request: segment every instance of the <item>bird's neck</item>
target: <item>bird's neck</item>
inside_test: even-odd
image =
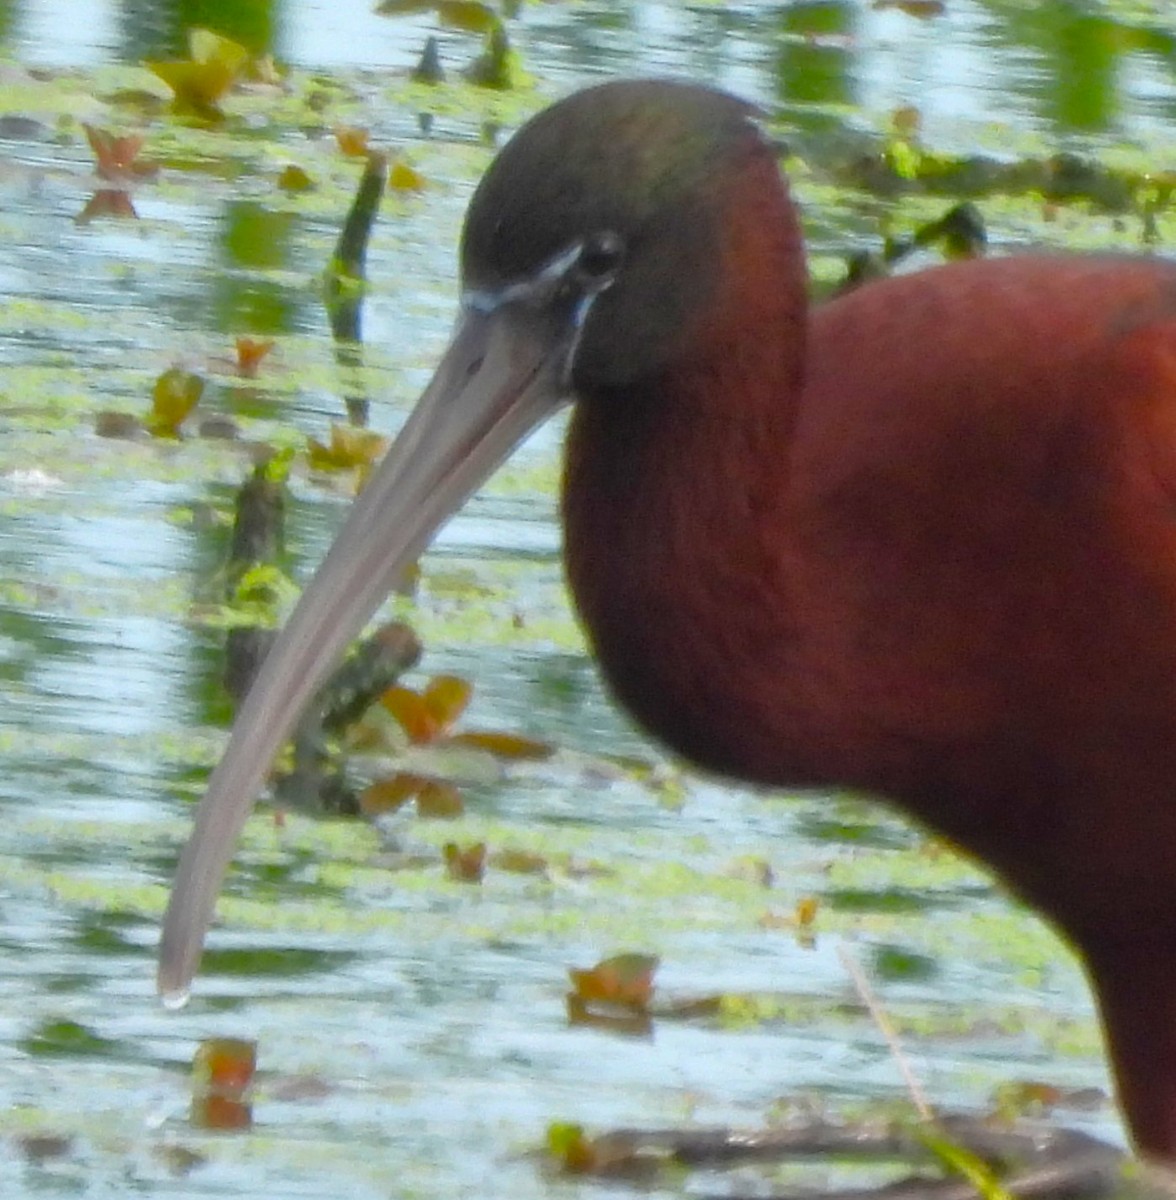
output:
[[[790,641],[787,596],[788,541],[784,528],[790,438],[801,394],[807,309],[804,265],[797,220],[773,162],[768,161],[763,176],[727,206],[719,277],[687,354],[660,375],[612,392],[581,396],[569,432],[564,483],[566,553],[571,590],[606,678],[617,696],[644,726],[679,752],[708,769],[767,780],[781,774],[781,724],[803,741],[803,712],[783,713],[771,677],[783,671]],[[790,773],[806,776],[803,763]]]

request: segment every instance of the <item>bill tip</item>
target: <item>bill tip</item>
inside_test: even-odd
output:
[[[190,998],[190,989],[185,986],[178,987],[160,987],[160,999],[162,1004],[166,1009],[174,1011],[181,1009],[187,1004]]]

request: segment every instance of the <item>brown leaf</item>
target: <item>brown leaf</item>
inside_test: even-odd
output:
[[[114,181],[125,181],[155,174],[159,168],[151,165],[138,163],[137,159],[144,143],[144,138],[141,134],[120,135],[83,123],[83,128],[96,158],[96,174],[101,178]]]
[[[339,148],[343,154],[349,157],[366,158],[369,152],[369,145],[370,133],[366,128],[349,126],[338,126],[333,130]]]
[[[241,1039],[219,1038],[205,1040],[199,1046],[193,1060],[193,1094],[190,1117],[192,1124],[199,1128],[221,1130],[238,1130],[250,1128],[252,1123],[251,1089],[256,1067],[257,1043]]]
[[[381,693],[380,703],[400,724],[412,744],[427,744],[435,740],[440,732],[439,724],[421,695],[408,687],[397,685]]]
[[[401,772],[387,778],[375,781],[362,792],[359,798],[360,812],[369,817],[396,811],[417,794],[425,785],[427,781],[421,777]]]
[[[497,757],[505,759],[541,761],[550,758],[556,750],[552,745],[511,733],[488,731],[469,731],[455,734],[449,739],[452,744],[466,745],[484,750]]]
[[[430,780],[425,783],[417,793],[416,802],[417,812],[420,817],[431,819],[454,819],[464,814],[464,801],[459,790],[455,785],[442,781]]]
[[[428,711],[442,729],[448,728],[457,720],[468,705],[473,690],[472,685],[466,680],[450,674],[432,677],[423,692],[423,701]]]
[[[443,852],[448,878],[462,882],[481,883],[484,874],[486,853],[486,843],[477,843],[463,849],[453,842],[444,845]]]
[[[589,969],[569,969],[569,974],[577,997],[588,1003],[603,1003],[643,1011],[648,1009],[653,990],[653,978],[660,961],[656,956],[633,953],[627,953],[608,957]]]
[[[512,873],[537,875],[546,874],[549,864],[545,856],[539,854],[510,848],[496,852],[491,859],[492,865],[497,869]]]
[[[256,1069],[257,1043],[251,1040],[228,1038],[214,1038],[200,1042],[193,1060],[194,1088],[198,1091],[216,1092],[239,1097],[251,1086]]]
[[[252,379],[257,376],[261,363],[273,348],[275,344],[274,340],[268,338],[258,339],[247,336],[238,336],[235,341],[237,373],[243,377]]]

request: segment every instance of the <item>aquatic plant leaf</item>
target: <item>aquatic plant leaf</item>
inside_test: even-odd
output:
[[[547,1128],[546,1149],[564,1173],[621,1179],[647,1187],[655,1182],[665,1165],[664,1156],[643,1150],[631,1134],[620,1129],[594,1138],[588,1137],[582,1126],[572,1123],[554,1123]]]
[[[494,29],[503,27],[501,19],[493,9],[478,0],[382,0],[375,10],[378,15],[395,16],[434,11],[442,25],[471,33],[490,34]]]
[[[636,953],[623,953],[602,960],[590,969],[569,968],[569,974],[576,997],[587,1003],[603,1003],[643,1011],[648,1010],[653,990],[653,977],[660,962],[659,957]]]
[[[215,1090],[227,1094],[243,1094],[252,1083],[256,1068],[257,1042],[250,1040],[227,1038],[206,1039],[198,1046],[193,1059],[193,1087],[198,1090]]]
[[[235,339],[236,365],[238,374],[246,378],[256,378],[261,363],[274,347],[275,343],[274,339],[265,338],[259,339],[246,336],[239,336]]]
[[[893,8],[903,12],[910,16],[921,19],[929,19],[943,14],[946,10],[945,0],[874,0],[873,9],[880,10]]]
[[[422,698],[427,709],[441,728],[451,726],[461,715],[467,707],[473,692],[473,685],[463,678],[451,675],[440,675],[430,679],[423,692]]]
[[[115,1058],[124,1052],[118,1041],[101,1036],[86,1025],[67,1019],[44,1021],[19,1042],[20,1049],[26,1054],[34,1057]]]
[[[312,437],[308,437],[308,459],[312,469],[324,471],[338,471],[358,468],[365,472],[383,455],[389,440],[372,431],[348,425],[334,424],[331,428],[329,445],[325,445]]]
[[[219,103],[235,82],[236,77],[222,65],[215,62],[207,64],[181,60],[177,61],[148,61],[143,64],[173,91],[172,109],[178,114],[196,116],[206,120],[216,121],[224,118]]]
[[[333,130],[336,142],[341,152],[348,157],[366,158],[369,153],[370,131],[365,128],[352,126],[338,126]]]
[[[586,1135],[583,1126],[574,1123],[561,1122],[552,1124],[547,1128],[546,1141],[548,1153],[558,1161],[562,1169],[570,1173],[579,1174],[593,1173],[597,1164],[597,1158],[592,1140]]]
[[[225,36],[206,28],[195,27],[189,30],[188,39],[190,59],[194,62],[204,64],[219,63],[236,76],[242,74],[250,63],[250,52],[241,44]]]
[[[454,734],[449,740],[451,744],[465,745],[485,750],[496,757],[509,760],[542,761],[551,757],[555,752],[555,747],[547,743],[511,733],[491,731],[470,731]]]
[[[458,882],[481,883],[484,875],[486,854],[486,845],[482,842],[476,843],[463,849],[455,843],[449,842],[443,848],[443,855],[448,877]]]
[[[230,39],[206,29],[196,28],[189,31],[189,60],[147,61],[143,64],[170,88],[173,94],[172,111],[212,121],[223,119],[220,102],[242,75],[249,62],[249,53],[244,47]]]
[[[392,776],[372,782],[360,795],[359,800],[360,813],[372,817],[397,811],[408,801],[417,795],[427,782],[423,777],[401,772]]]
[[[149,432],[158,437],[178,438],[179,427],[190,414],[201,398],[206,383],[202,376],[179,367],[173,367],[161,374],[156,380],[152,390],[152,409],[147,425]]]
[[[799,899],[796,904],[794,917],[797,928],[808,929],[814,924],[819,908],[819,898],[812,896],[806,896]]]
[[[250,1129],[252,1123],[251,1091],[256,1068],[257,1046],[255,1041],[230,1038],[217,1038],[204,1040],[198,1047],[193,1060],[193,1090],[190,1119],[196,1128],[225,1131]]]
[[[136,161],[146,140],[141,134],[117,135],[83,122],[83,127],[96,160],[96,174],[101,178],[114,181],[142,178],[157,173],[157,166]]]
[[[417,816],[428,819],[454,819],[463,815],[465,810],[464,801],[460,791],[454,784],[439,780],[428,780],[419,790],[416,797]]]
[[[295,164],[287,164],[279,174],[277,182],[280,189],[292,193],[297,193],[311,190],[316,186],[312,178],[305,169]]]
[[[391,189],[401,192],[420,192],[426,189],[426,180],[422,174],[403,160],[397,159],[392,163],[389,173],[388,184]]]
[[[491,859],[492,865],[497,869],[510,873],[532,875],[546,875],[549,868],[549,862],[543,855],[514,848],[507,848],[495,853]]]
[[[408,687],[398,685],[384,691],[380,697],[380,703],[399,723],[412,744],[423,745],[435,741],[440,732],[439,723],[421,695]]]

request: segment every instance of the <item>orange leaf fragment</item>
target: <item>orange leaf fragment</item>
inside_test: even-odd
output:
[[[144,136],[137,134],[119,136],[83,122],[83,127],[96,160],[96,174],[103,179],[114,181],[124,181],[156,173],[159,168],[146,164],[141,164],[136,161],[144,143]]]
[[[421,777],[402,772],[387,778],[375,781],[362,792],[359,798],[360,812],[369,817],[396,811],[417,794],[425,785],[427,781]]]
[[[442,728],[450,726],[457,720],[468,705],[473,689],[469,681],[449,674],[432,677],[424,690],[422,699],[428,711]]]
[[[424,783],[417,794],[416,803],[418,816],[430,819],[454,819],[464,814],[464,801],[458,788],[453,784],[441,781],[431,780]]]
[[[599,1003],[623,1007],[643,1012],[648,1009],[653,993],[653,978],[660,961],[656,956],[633,953],[623,953],[603,960],[590,969],[568,969],[576,997],[588,1004]]]
[[[404,730],[412,744],[428,744],[439,736],[440,726],[422,696],[409,688],[397,684],[381,694],[380,703],[396,720]]]
[[[496,869],[519,874],[546,874],[548,867],[548,860],[542,855],[517,849],[508,848],[496,853],[491,860]]]
[[[196,406],[203,392],[205,382],[202,376],[178,367],[173,367],[161,374],[156,380],[152,390],[152,411],[146,426],[154,436],[175,438],[179,437],[179,427]]]
[[[260,364],[273,348],[276,341],[268,338],[258,339],[247,336],[238,336],[235,341],[237,373],[246,378],[256,378]]]
[[[817,897],[811,896],[806,896],[797,901],[795,912],[795,924],[802,929],[808,929],[814,924],[819,908],[819,901]]]
[[[198,1047],[193,1060],[194,1086],[199,1090],[216,1091],[241,1096],[252,1083],[256,1069],[257,1043],[250,1040],[230,1038],[216,1038],[203,1041]]]
[[[370,131],[365,128],[352,126],[337,126],[334,130],[336,141],[342,153],[349,157],[366,158],[369,153],[369,147]]]
[[[250,1128],[252,1120],[250,1093],[256,1068],[257,1042],[241,1039],[219,1038],[205,1040],[199,1046],[193,1060],[193,1096],[191,1114],[192,1123],[200,1128],[224,1130]]]
[[[456,843],[449,842],[442,849],[448,877],[456,881],[478,883],[482,881],[485,869],[486,847],[485,843],[476,843],[462,850]]]
[[[482,749],[499,758],[517,760],[541,761],[550,758],[555,752],[552,745],[522,736],[503,732],[483,731],[470,731],[456,734],[450,739],[454,744],[465,745]]]

